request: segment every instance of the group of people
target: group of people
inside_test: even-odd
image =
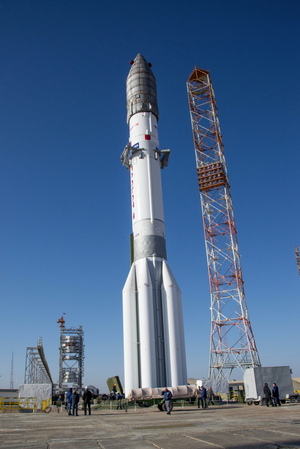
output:
[[[203,386],[197,386],[197,400],[198,408],[202,407],[204,409],[208,408],[208,403],[213,404],[213,400],[214,394],[212,388],[207,389]],[[278,386],[274,382],[271,391],[267,383],[265,383],[263,391],[265,396],[266,402],[267,407],[272,406],[282,406],[279,398],[279,391]],[[68,415],[78,416],[78,406],[80,397],[78,392],[70,387],[66,395],[67,409]],[[86,387],[82,395],[84,407],[84,415],[88,414],[91,415],[91,406],[92,394],[90,390]],[[171,414],[172,404],[172,395],[171,391],[165,388],[162,393],[164,398],[165,408],[167,414]]]
[[[213,404],[214,394],[212,388],[207,389],[203,386],[197,386],[197,399],[198,409],[200,406],[205,409],[208,408],[208,403]],[[272,390],[271,392],[270,388],[266,382],[263,389],[265,397],[267,407],[272,406],[281,406],[279,395],[279,389],[276,383],[273,383]],[[164,397],[165,409],[167,414],[171,414],[172,405],[171,398],[172,400],[172,395],[171,391],[165,388],[162,393]]]
[[[201,405],[202,408],[208,408],[208,404],[213,404],[214,393],[213,392],[212,388],[209,388],[208,390],[203,386],[198,386],[197,389],[197,399],[198,407],[199,409]]]
[[[272,391],[270,389],[267,383],[265,383],[263,389],[265,397],[267,407],[269,407],[269,405],[274,406],[281,406],[281,404],[279,396],[279,389],[275,382],[274,384],[273,382]]]
[[[207,389],[203,386],[199,386],[198,385],[197,390],[198,407],[199,409],[201,404],[202,408],[208,408],[208,403],[213,404],[213,400],[214,394],[212,388]],[[171,399],[172,401],[172,395],[171,391],[166,388],[165,388],[162,393],[162,394],[164,398],[165,409],[167,413],[167,414],[171,414],[172,404]]]
[[[69,388],[69,389],[66,395],[67,409],[68,415],[78,416],[78,406],[80,398],[80,396],[76,389]],[[84,407],[84,414],[87,415],[87,411],[90,416],[91,414],[91,401],[93,396],[92,395],[91,391],[86,387],[82,395]]]

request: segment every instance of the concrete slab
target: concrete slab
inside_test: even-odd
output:
[[[27,443],[21,442],[17,443],[9,442],[11,443],[0,442],[0,446],[1,448],[10,449],[47,449],[47,446],[45,442],[41,443]]]
[[[300,449],[300,404],[286,404],[279,408],[269,408],[258,406],[239,405],[211,406],[206,410],[198,409],[194,406],[179,407],[174,409],[171,415],[158,411],[157,407],[129,409],[127,414],[122,410],[93,411],[91,416],[78,415],[78,417],[68,416],[66,412],[58,413],[54,409],[49,413],[22,414],[18,413],[0,414],[0,449],[138,449],[279,449]]]

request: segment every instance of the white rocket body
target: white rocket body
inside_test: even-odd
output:
[[[127,105],[130,135],[129,140],[130,144],[126,147],[122,156],[123,163],[130,171],[130,180],[134,259],[123,290],[124,371],[125,379],[125,394],[128,395],[131,389],[185,385],[187,380],[184,336],[181,297],[180,290],[166,260],[166,251],[161,176],[164,154],[159,151],[158,130],[157,123],[158,113],[156,94],[155,78],[144,58],[140,54],[136,57],[127,79]]]

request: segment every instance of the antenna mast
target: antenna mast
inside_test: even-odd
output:
[[[195,68],[187,82],[188,98],[191,120],[202,212],[210,289],[211,303],[210,367],[209,372],[209,379],[229,379],[234,368],[260,367],[260,360],[251,326],[246,303],[238,245],[237,235],[229,183],[215,97],[209,71]]]
[[[297,265],[298,271],[300,276],[300,246],[295,248],[295,253]]]
[[[14,352],[12,352],[11,368],[10,381],[10,389],[14,389]]]

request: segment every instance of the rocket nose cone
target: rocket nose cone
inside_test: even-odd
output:
[[[142,54],[139,53],[139,55],[138,53],[135,59],[135,62],[145,61],[146,63],[146,61]]]
[[[156,81],[152,71],[151,66],[141,54],[139,53],[131,63],[131,67],[126,81],[127,101],[127,121],[128,123],[131,116],[138,112],[151,112],[158,118],[159,114],[158,110],[156,88]]]
[[[135,58],[135,59],[130,62],[131,66],[132,66],[130,70],[133,69],[134,66],[135,70],[138,65],[139,69],[149,70],[152,65],[152,64],[147,62],[145,58],[139,52]]]

